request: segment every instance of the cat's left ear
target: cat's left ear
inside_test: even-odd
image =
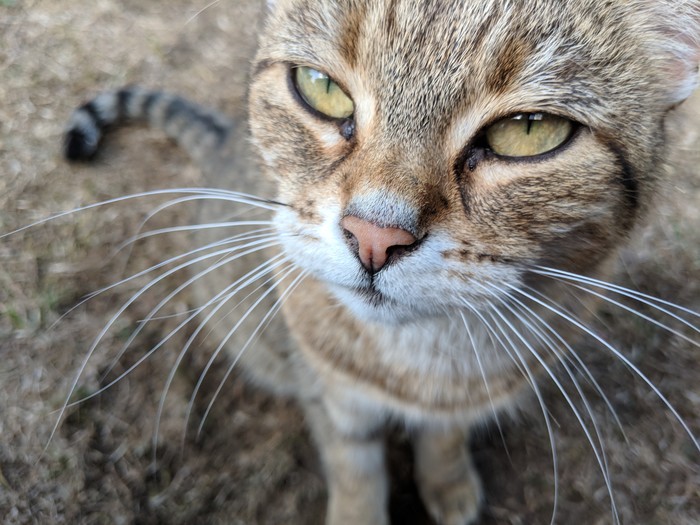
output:
[[[689,97],[700,86],[700,0],[679,0],[673,1],[643,0],[644,6],[641,12],[646,12],[645,26],[652,29],[649,43],[653,56],[658,58],[660,71],[662,75],[661,82],[665,85],[669,106],[677,105]]]

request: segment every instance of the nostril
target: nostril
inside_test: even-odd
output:
[[[412,251],[412,247],[417,243],[414,243],[410,245],[397,245],[388,247],[386,251],[388,261],[395,260]]]
[[[352,232],[346,228],[343,228],[343,234],[346,240],[357,240],[356,237],[353,232]]]
[[[351,250],[355,253],[357,253],[359,249],[359,243],[357,237],[349,230],[343,227],[343,235],[347,244],[348,244]]]

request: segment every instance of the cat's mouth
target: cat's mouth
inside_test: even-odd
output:
[[[395,301],[380,291],[372,283],[370,286],[357,288],[353,288],[352,291],[371,306],[375,307],[384,306],[388,304],[396,304]]]

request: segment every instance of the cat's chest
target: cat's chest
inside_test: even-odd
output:
[[[283,307],[290,330],[297,340],[305,361],[317,374],[326,387],[343,395],[362,398],[367,402],[415,419],[436,418],[460,418],[467,414],[486,412],[509,401],[514,391],[520,389],[525,380],[519,370],[522,366],[512,354],[494,347],[492,337],[478,324],[459,312],[443,318],[427,319],[418,323],[391,326],[367,323],[358,320],[334,299],[322,284],[311,280],[305,283],[303,292],[293,294]]]

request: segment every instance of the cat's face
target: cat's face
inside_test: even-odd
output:
[[[275,5],[258,55],[251,90],[251,123],[255,142],[269,174],[279,182],[279,200],[289,205],[276,218],[287,251],[302,268],[329,284],[334,293],[361,318],[399,323],[473,304],[483,304],[526,279],[528,265],[539,264],[580,272],[593,271],[616,247],[642,211],[662,168],[664,152],[663,118],[670,107],[689,94],[697,69],[698,43],[675,28],[651,26],[660,14],[651,0],[602,3],[591,0],[502,2],[362,0],[340,1],[287,0]],[[380,271],[363,268],[363,243],[383,252]],[[697,3],[677,3],[689,25],[700,19]]]

